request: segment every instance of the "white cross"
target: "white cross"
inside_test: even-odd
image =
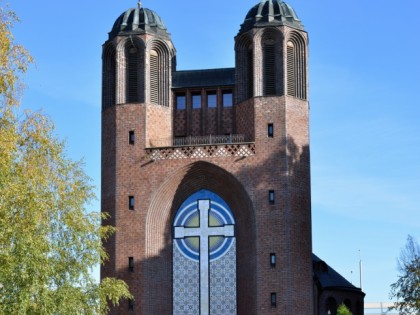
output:
[[[200,315],[209,315],[209,308],[210,304],[209,291],[209,237],[213,236],[234,237],[234,225],[228,225],[217,227],[209,227],[209,220],[210,200],[198,200],[198,206],[200,222],[200,226],[195,228],[185,227],[175,227],[174,234],[174,238],[177,239],[188,237],[199,237],[200,241]]]

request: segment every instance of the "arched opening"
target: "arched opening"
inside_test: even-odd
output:
[[[104,47],[103,53],[102,76],[102,109],[112,106],[116,104],[116,50],[113,44],[111,43]]]
[[[326,315],[337,315],[337,304],[336,300],[332,297],[329,297],[326,301],[325,309]]]
[[[173,227],[177,213],[185,200],[195,193],[204,189],[212,192],[220,197],[229,206],[235,220],[236,253],[237,259],[237,300],[242,302],[237,305],[237,314],[256,314],[256,303],[255,299],[256,293],[256,250],[254,241],[255,237],[255,219],[252,203],[246,191],[237,179],[225,170],[215,165],[205,162],[197,162],[186,166],[171,175],[152,197],[146,220],[146,259],[144,273],[157,275],[149,285],[145,284],[148,290],[145,294],[146,304],[149,308],[144,312],[150,314],[163,314],[172,309],[173,285],[172,281],[173,277],[172,263]],[[158,288],[152,283],[159,283]],[[154,300],[159,296],[159,303]],[[150,265],[147,261],[153,261]]]
[[[345,299],[344,302],[345,306],[352,312],[353,311],[352,307],[352,303],[350,299]]]
[[[241,38],[237,39],[235,48],[236,52],[236,80],[237,88],[236,99],[236,103],[239,103],[254,96],[254,52],[252,42],[247,35],[243,35]]]
[[[151,46],[149,53],[149,88],[150,102],[156,104],[165,106],[169,106],[169,101],[170,85],[169,76],[172,59],[170,58],[168,50],[164,43],[158,41],[154,41]]]
[[[297,33],[293,32],[290,37],[287,43],[287,58],[287,94],[301,99],[307,99],[306,70],[306,47],[304,39]]]

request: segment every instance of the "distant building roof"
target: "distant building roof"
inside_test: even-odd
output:
[[[357,287],[352,284],[322,260],[314,254],[312,254],[313,267],[315,280],[323,289],[342,289],[354,291],[357,291],[363,294],[360,288]]]
[[[225,86],[234,85],[235,79],[235,68],[223,68],[219,69],[194,70],[178,71],[174,72],[173,77],[172,88],[200,87],[208,87]]]

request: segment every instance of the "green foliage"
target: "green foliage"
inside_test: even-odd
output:
[[[9,10],[0,7],[0,314],[104,314],[108,309],[108,302],[115,305],[123,298],[132,298],[127,286],[123,281],[115,279],[104,279],[99,285],[91,275],[92,268],[107,259],[101,240],[108,238],[114,232],[114,228],[100,224],[105,215],[86,211],[86,206],[94,197],[93,189],[80,161],[72,161],[65,155],[65,145],[55,137],[53,121],[43,114],[20,110],[17,98],[21,74],[25,73],[32,59],[23,47],[14,45],[11,30],[13,23],[17,21],[16,15]]]
[[[352,314],[349,309],[348,309],[344,303],[343,303],[341,304],[340,304],[337,310],[337,315],[352,315]]]
[[[7,6],[2,7],[2,0],[0,0],[0,100],[2,104],[6,103],[8,104],[15,103],[16,99],[16,94],[19,90],[19,75],[27,71],[28,65],[34,62],[32,58],[24,47],[14,43],[14,38],[12,32],[13,24],[19,20],[13,11],[9,10]]]
[[[391,298],[397,298],[394,309],[398,310],[401,315],[420,315],[420,246],[413,237],[409,234],[405,248],[401,252],[398,262],[399,277],[397,281],[391,285]]]

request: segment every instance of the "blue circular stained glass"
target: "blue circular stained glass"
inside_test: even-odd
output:
[[[200,190],[189,197],[183,202],[176,215],[174,221],[174,227],[195,228],[200,228],[200,214],[198,208],[198,204],[200,200],[209,200],[208,223],[208,227],[222,227],[226,225],[234,225],[235,221],[232,213],[229,207],[223,199],[213,192],[206,190]],[[200,258],[200,236],[193,236],[181,238],[174,238],[174,243],[182,254],[187,258],[198,262]],[[224,256],[229,250],[233,243],[234,237],[218,236],[209,236],[209,257],[210,261],[214,261]]]

